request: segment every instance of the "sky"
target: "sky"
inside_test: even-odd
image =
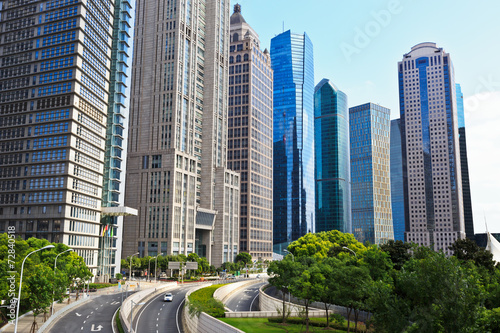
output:
[[[259,35],[261,48],[270,49],[270,39],[284,31],[290,30],[294,33],[307,33],[314,46],[315,83],[327,77],[341,90],[347,94],[350,107],[369,102],[377,103],[391,109],[391,119],[399,118],[399,102],[397,72],[397,63],[413,46],[422,42],[433,42],[450,54],[455,70],[455,82],[461,84],[464,99],[468,157],[475,232],[485,232],[485,219],[490,232],[500,232],[500,19],[500,0],[471,1],[459,0],[362,0],[352,1],[330,0],[231,0],[231,5],[240,3],[243,16]]]

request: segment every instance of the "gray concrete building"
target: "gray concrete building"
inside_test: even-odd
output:
[[[191,1],[171,0],[159,2],[137,1],[134,51],[132,75],[132,91],[129,138],[126,204],[138,209],[138,216],[125,218],[123,253],[124,257],[139,251],[139,256],[163,254],[187,254],[195,252],[209,260],[212,264],[220,266],[224,261],[232,261],[237,254],[239,185],[239,174],[226,168],[228,64],[229,44],[229,1]]]
[[[456,92],[454,70],[450,55],[433,43],[423,43],[413,46],[410,52],[404,55],[402,61],[398,62],[401,127],[401,138],[405,211],[405,241],[416,243],[449,253],[449,247],[455,240],[465,238],[464,216],[463,211],[462,180],[457,112]]]
[[[239,243],[240,251],[248,252],[254,260],[272,260],[273,223],[272,219],[273,181],[272,177],[273,139],[273,97],[273,74],[269,52],[261,49],[258,35],[245,20],[241,13],[241,6],[237,4],[230,19],[230,46],[229,67],[228,168],[241,173],[240,236]]]
[[[123,206],[125,155],[123,140],[127,132],[125,120],[128,114],[128,59],[131,46],[129,42],[133,2],[129,0],[97,1],[29,1],[9,0],[1,2],[0,47],[0,232],[15,229],[16,236],[27,238],[34,237],[68,245],[80,255],[95,275],[104,280],[118,273],[121,250],[121,216],[135,212]]]

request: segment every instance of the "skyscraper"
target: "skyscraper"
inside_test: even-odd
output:
[[[273,98],[274,120],[273,147],[273,213],[274,231],[273,236],[274,252],[280,252],[291,242],[309,232],[314,232],[315,214],[314,149],[314,80],[313,47],[309,37],[305,34],[295,34],[287,31],[278,35],[271,40],[271,62],[274,73]]]
[[[315,118],[315,146],[316,198],[316,232],[336,230],[347,233],[352,233],[351,214],[351,185],[350,162],[349,129],[349,116],[347,104],[347,96],[327,79],[323,79],[315,88],[314,100]]]
[[[363,243],[367,241],[373,244],[381,244],[394,239],[391,203],[390,172],[390,110],[377,104],[367,103],[349,109],[351,160],[352,215],[352,225],[353,233],[357,240]]]
[[[24,238],[35,237],[63,243],[71,247],[83,258],[94,274],[108,277],[114,274],[120,261],[119,245],[120,221],[116,216],[135,212],[122,206],[123,176],[124,165],[120,164],[122,147],[121,140],[126,132],[123,119],[127,116],[127,63],[129,48],[127,41],[133,2],[127,0],[103,2],[94,0],[84,2],[72,1],[10,1],[3,1],[0,41],[0,141],[0,231],[6,231],[6,225],[16,227],[16,234]]]
[[[271,67],[271,59],[267,50],[261,51],[258,35],[246,22],[241,13],[241,5],[235,5],[233,14],[230,19],[230,34],[231,38],[229,62],[230,66],[229,86],[228,147],[228,168],[241,173],[240,239],[239,244],[240,251],[248,252],[254,259],[272,260],[273,223],[272,218],[272,164],[273,152],[272,148],[273,118],[272,100],[273,78]]]
[[[405,241],[404,232],[405,234],[405,221],[404,198],[403,176],[403,172],[401,140],[401,124],[400,119],[391,120],[390,135],[390,170],[391,192],[392,216],[393,220],[394,240]]]
[[[174,0],[155,2],[142,0],[137,2],[130,125],[126,202],[129,206],[138,208],[139,215],[125,220],[123,252],[127,256],[138,251],[140,256],[163,254],[187,254],[195,252],[209,260],[214,266],[233,260],[238,250],[239,204],[239,174],[226,168],[229,49],[229,1],[220,0],[207,2],[199,0],[188,1]]]
[[[432,246],[436,250],[442,249],[448,253],[448,246],[456,240],[465,237],[463,210],[461,169],[460,165],[456,94],[454,78],[454,70],[450,55],[433,43],[422,43],[412,47],[410,52],[404,55],[403,60],[398,63],[402,144],[406,231],[406,240],[427,246]]]
[[[467,150],[466,139],[465,120],[463,99],[463,95],[460,84],[456,84],[457,112],[460,153],[460,157],[462,177],[462,189],[464,213],[464,222],[466,237],[474,241],[475,239],[472,208],[470,188],[468,165]]]

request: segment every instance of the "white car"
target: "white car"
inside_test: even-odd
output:
[[[164,302],[172,302],[173,300],[173,295],[170,293],[166,293],[164,296]]]

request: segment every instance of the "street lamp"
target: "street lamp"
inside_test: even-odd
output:
[[[136,331],[132,329],[133,323],[133,312],[134,306],[139,305],[144,305],[145,303],[146,302],[139,303],[135,303],[132,299],[131,302],[131,318],[130,322],[129,333],[133,332],[131,331],[135,332]]]
[[[294,261],[294,257],[293,253],[292,253],[286,249],[282,250],[286,253],[290,254],[291,256],[292,254],[292,261]]]
[[[160,256],[164,254],[162,253],[158,254],[155,258],[155,284],[157,281],[157,260],[158,256]]]
[[[131,281],[132,265],[132,257],[139,254],[139,252],[136,253],[130,256],[130,260],[129,273],[129,281]]]
[[[357,257],[357,254],[351,249],[345,246],[342,247],[342,248],[347,250],[351,252]]]
[[[23,275],[24,264],[26,260],[30,255],[34,253],[45,249],[53,248],[56,246],[52,245],[48,245],[46,246],[41,248],[33,251],[28,254],[24,259],[22,263],[21,275],[20,276],[19,290],[17,302],[16,319],[15,325],[15,329],[14,333],[17,333],[18,321],[20,304],[21,296],[22,281]]]
[[[55,275],[57,266],[57,258],[62,254],[69,251],[74,251],[74,250],[70,248],[58,254],[55,259],[54,270],[54,277]],[[55,314],[54,313],[54,307],[53,302],[54,304],[55,285],[54,286],[53,293],[52,306],[52,310],[51,315]]]
[[[151,282],[151,278],[150,265],[151,259],[155,258],[157,257],[150,257],[149,259],[148,266],[147,277],[147,281],[148,279],[150,283]]]

